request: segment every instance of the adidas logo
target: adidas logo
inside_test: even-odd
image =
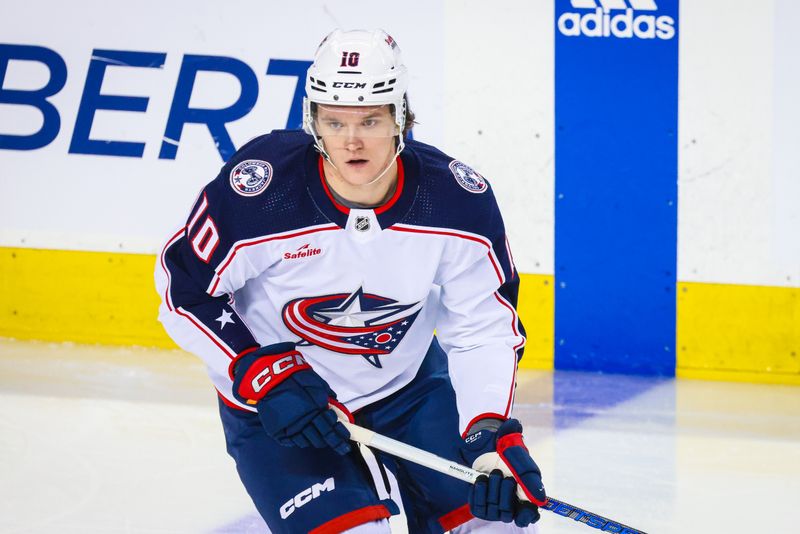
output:
[[[566,12],[559,17],[557,23],[560,34],[567,36],[608,37],[670,40],[675,36],[675,20],[667,15],[657,16],[653,13],[658,10],[655,0],[571,0],[572,8],[582,10],[591,9],[591,12]],[[615,15],[612,11],[624,11]]]
[[[289,260],[303,258],[318,255],[322,253],[322,249],[318,248],[312,248],[309,244],[305,244],[297,249],[297,251],[293,252],[285,252],[282,259]]]

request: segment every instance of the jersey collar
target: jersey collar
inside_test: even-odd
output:
[[[406,214],[413,204],[417,192],[419,181],[419,165],[407,146],[398,158],[398,182],[393,196],[383,205],[373,210],[381,227],[385,229],[397,222]],[[306,168],[308,190],[318,209],[330,220],[341,227],[345,227],[351,209],[339,203],[332,195],[325,179],[322,161],[322,156],[312,149],[308,158]]]

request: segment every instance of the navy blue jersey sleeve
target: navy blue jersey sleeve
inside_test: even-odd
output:
[[[203,192],[196,203],[186,224],[165,246],[161,259],[162,298],[166,313],[176,314],[184,319],[181,323],[186,335],[203,336],[229,357],[258,344],[250,331],[235,310],[232,293],[216,294],[212,295],[209,290],[216,273],[216,269],[232,245],[222,198],[215,194],[215,183],[211,183]],[[169,331],[174,339],[176,333]]]
[[[308,206],[303,178],[298,173],[308,156],[311,145],[309,136],[299,131],[276,131],[253,139],[240,149],[222,168],[218,176],[204,188],[192,208],[184,226],[166,242],[156,268],[156,286],[162,301],[159,318],[170,337],[184,349],[198,355],[206,362],[217,385],[229,386],[229,362],[245,349],[275,341],[255,334],[248,326],[235,300],[248,282],[264,273],[277,259],[255,245],[321,222],[316,212]]]

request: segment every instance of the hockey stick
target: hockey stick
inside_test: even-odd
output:
[[[420,465],[472,484],[482,473],[434,454],[382,435],[365,428],[341,419],[340,420],[350,433],[350,439],[365,446],[369,446],[403,459]],[[621,534],[646,534],[644,532],[548,496],[547,501],[543,508],[564,517],[569,518],[586,525],[603,531]]]

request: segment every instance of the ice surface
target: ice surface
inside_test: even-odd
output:
[[[0,533],[58,532],[66,534],[159,533],[256,533],[266,529],[239,482],[232,460],[227,456],[216,409],[216,395],[198,359],[178,351],[0,341]],[[723,532],[798,533],[793,514],[800,497],[800,387],[644,378],[569,372],[521,371],[515,410],[525,427],[526,441],[543,472],[546,486],[552,496],[650,533]],[[596,530],[550,513],[543,513],[539,533],[587,533]]]

